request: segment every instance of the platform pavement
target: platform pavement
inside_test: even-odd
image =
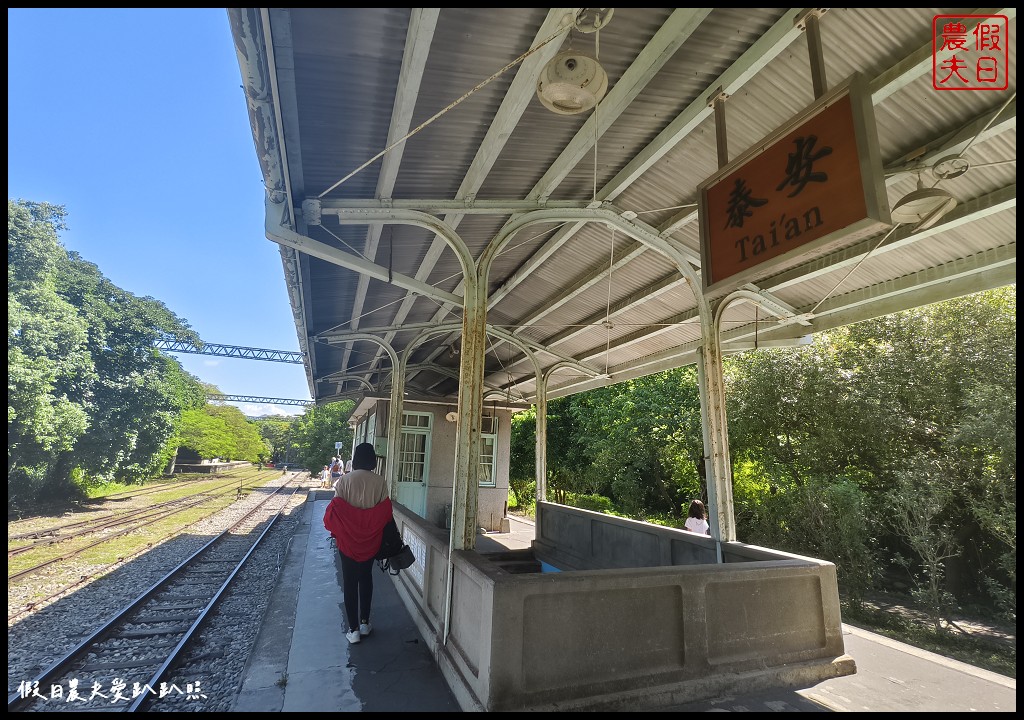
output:
[[[398,596],[391,578],[375,570],[371,636],[352,647],[345,640],[339,561],[321,521],[330,493],[312,491],[289,549],[233,711],[248,712],[410,711],[415,712],[460,711],[459,707],[412,620]],[[815,712],[1016,712],[1016,680],[992,673],[844,624],[844,647],[857,663],[857,673],[806,687],[769,689],[746,695],[718,697],[662,708],[656,711]],[[478,552],[530,548],[534,535],[533,523],[510,516],[510,533],[486,533],[477,537]]]
[[[438,667],[401,600],[390,577],[375,568],[371,621],[374,631],[355,646],[346,641],[340,561],[322,521],[330,492],[313,490],[302,509],[303,517],[288,548],[280,577],[271,599],[232,712],[383,712],[397,711],[416,712],[461,711]]]

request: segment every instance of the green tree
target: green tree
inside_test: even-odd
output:
[[[266,418],[255,421],[262,438],[269,446],[269,454],[263,459],[268,460],[272,458],[285,458],[290,456],[293,445],[292,435],[296,418],[283,419],[271,418]],[[310,467],[309,470],[316,470],[316,467]]]
[[[197,342],[196,334],[162,304],[150,298],[139,298],[115,286],[93,265],[61,247],[57,232],[65,228],[63,207],[9,199],[8,284],[9,304],[9,365],[8,410],[9,440],[9,507],[37,502],[56,496],[67,498],[75,493],[72,478],[133,481],[156,473],[167,459],[167,443],[182,409],[195,405],[195,386],[176,361],[153,349],[153,342],[164,335]]]
[[[309,407],[295,422],[292,436],[299,465],[310,470],[319,470],[335,452],[335,442],[343,442],[346,451],[351,451],[353,434],[347,422],[355,407],[351,399],[319,406]]]
[[[510,466],[509,474],[510,506],[525,509],[533,505],[536,493],[536,408],[514,414],[511,419]]]
[[[911,469],[899,475],[896,485],[885,494],[889,510],[885,516],[897,535],[909,545],[915,555],[909,558],[897,553],[895,560],[907,568],[916,586],[913,594],[928,611],[935,633],[942,630],[941,622],[948,614],[954,600],[943,584],[946,562],[957,555],[960,549],[956,540],[955,525],[948,511],[954,500],[954,491],[949,476],[949,470],[940,458],[917,457]]]
[[[168,358],[152,346],[157,339],[168,336],[180,339],[199,340],[188,326],[161,303],[149,297],[140,298],[116,286],[104,277],[97,266],[83,260],[75,253],[68,253],[61,275],[62,293],[90,323],[87,343],[96,375],[95,381],[80,395],[79,401],[89,409],[90,431],[81,437],[75,448],[73,462],[87,474],[100,480],[120,479],[124,481],[135,481],[151,476],[160,470],[161,455],[167,438],[174,432],[174,420],[185,403],[174,395],[177,383],[167,381]]]
[[[204,459],[220,458],[226,460],[234,459],[238,452],[236,438],[228,422],[223,417],[210,413],[207,408],[189,410],[182,413],[181,422],[175,441],[178,446],[190,449]]]
[[[257,462],[259,458],[268,456],[270,449],[260,434],[256,423],[247,419],[240,409],[234,406],[217,403],[208,406],[206,410],[211,416],[222,419],[227,426],[235,441],[235,452],[230,459]]]
[[[9,201],[8,283],[8,505],[23,505],[40,495],[59,494],[67,485],[71,467],[61,467],[57,460],[68,456],[89,425],[88,411],[78,400],[84,387],[88,387],[95,377],[86,343],[89,324],[77,312],[75,307],[58,293],[59,281],[57,271],[64,255],[56,233],[64,227],[64,208],[44,204]]]
[[[696,373],[692,367],[674,370],[552,401],[549,405],[548,428],[548,456],[549,490],[557,501],[566,502],[570,495],[606,495],[623,512],[636,516],[667,515],[679,519],[692,498],[706,496],[703,486],[703,450]]]
[[[762,350],[730,358],[726,366],[731,451],[734,464],[737,523],[741,539],[766,536],[780,542],[778,528],[811,521],[809,516],[791,514],[794,507],[774,497],[799,492],[816,478],[832,483],[854,482],[865,495],[861,507],[885,508],[891,488],[904,486],[907,477],[928,477],[931,484],[942,484],[943,514],[955,534],[957,553],[941,561],[945,588],[959,599],[998,594],[1007,609],[1015,598],[1015,287],[1009,286],[817,334],[811,347],[789,350]],[[864,539],[870,552],[884,561],[905,555],[908,567],[934,566],[934,558],[921,555],[901,532],[884,523],[868,522]],[[748,492],[739,483],[750,481],[752,467],[767,490]],[[797,551],[829,558],[823,545],[810,545]],[[814,533],[803,531],[785,536],[813,543]]]
[[[260,435],[256,424],[248,420],[238,408],[228,405],[210,404],[201,408],[182,413],[182,420],[174,440],[179,447],[189,448],[205,459],[240,460],[255,462],[269,454],[269,447]]]

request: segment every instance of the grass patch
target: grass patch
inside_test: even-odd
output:
[[[843,621],[855,626],[919,648],[1012,678],[1016,678],[1016,652],[1015,643],[1006,643],[963,634],[952,630],[944,630],[937,633],[925,622],[908,618],[892,612],[862,605],[854,607],[844,602],[842,606]]]
[[[123,535],[115,535],[104,542],[86,549],[76,556],[74,561],[94,565],[107,565],[144,550],[149,546],[162,542],[170,536],[186,531],[188,527],[226,508],[236,501],[236,492],[230,487],[222,487],[219,496],[210,498],[195,506],[175,512],[169,509],[172,514],[149,525],[132,530]],[[72,555],[76,550],[97,542],[103,536],[97,533],[49,545],[43,546],[8,559],[8,570],[9,575],[54,559]],[[168,493],[157,493],[145,497],[146,505],[184,497],[194,496],[208,489],[226,484],[222,475],[209,481],[177,488]],[[243,490],[262,486],[280,475],[275,472],[268,472],[250,478],[242,483]],[[31,575],[14,582],[31,581]],[[138,510],[141,514],[145,507]]]

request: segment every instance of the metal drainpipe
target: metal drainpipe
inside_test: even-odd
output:
[[[450,631],[453,590],[453,555],[456,550],[472,550],[475,546],[478,497],[481,417],[483,413],[484,358],[486,350],[486,327],[487,293],[486,286],[475,273],[466,273],[459,386],[456,462],[453,483],[453,514],[450,540],[443,644],[447,644]]]
[[[548,372],[537,376],[536,413],[535,463],[536,483],[535,496],[537,501],[546,501],[546,440],[547,386],[549,377]]]
[[[702,330],[704,339],[699,354],[699,379],[701,386],[702,410],[702,420],[704,427],[707,476],[709,492],[709,504],[713,503],[715,512],[712,529],[718,540],[728,542],[736,540],[733,504],[731,464],[728,442],[728,434],[720,340],[717,324],[712,320]],[[712,501],[712,487],[715,492]]]

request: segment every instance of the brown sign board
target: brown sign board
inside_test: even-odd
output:
[[[703,287],[706,294],[718,295],[879,232],[891,225],[872,105],[861,77],[853,76],[816,101],[798,116],[702,183],[698,189]]]

